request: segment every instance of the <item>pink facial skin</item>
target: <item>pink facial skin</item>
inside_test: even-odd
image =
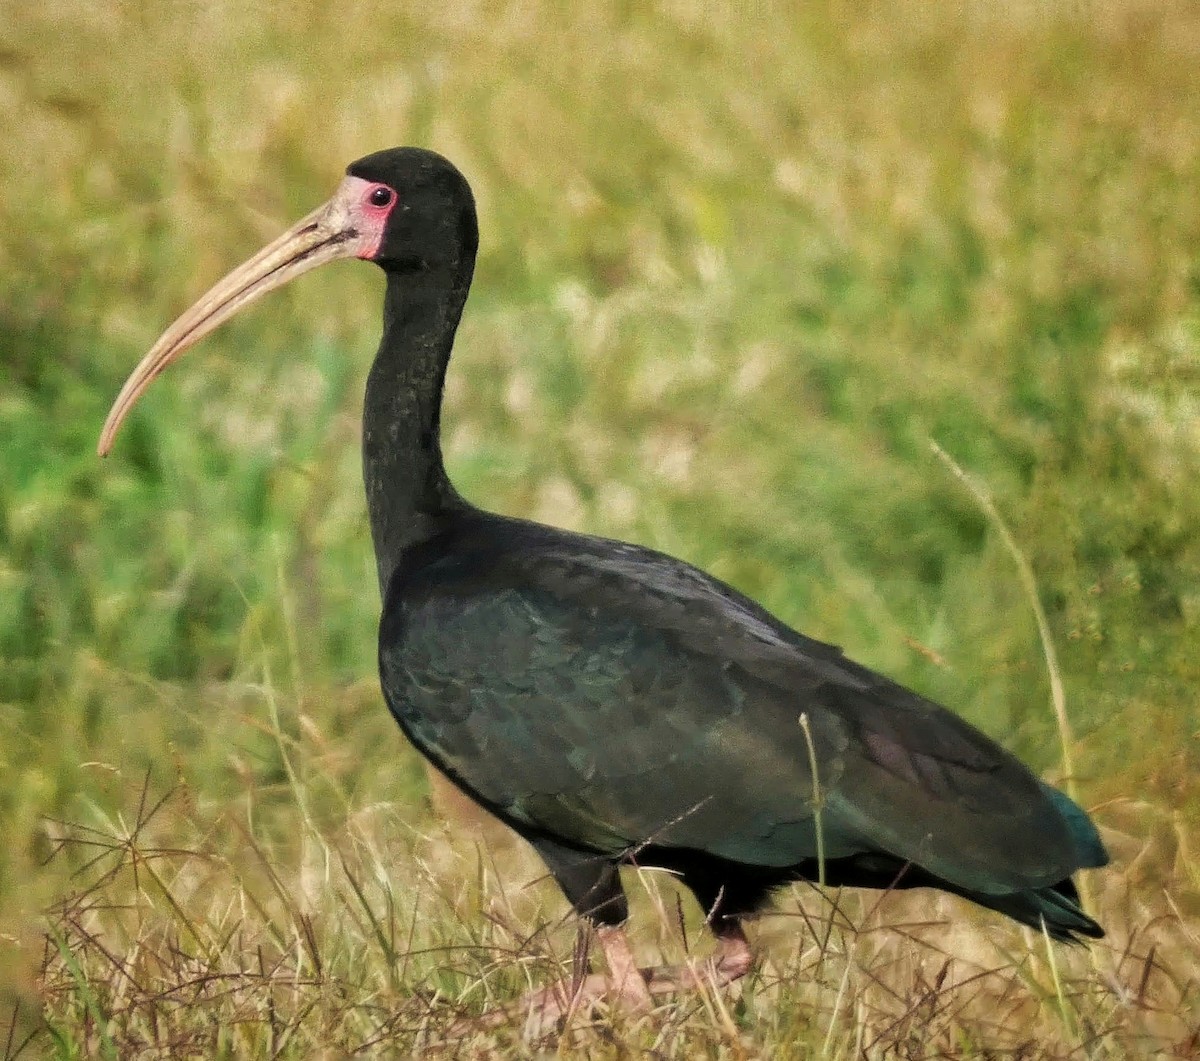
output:
[[[380,182],[371,182],[357,177],[347,176],[335,197],[346,202],[349,217],[358,234],[355,254],[359,259],[372,260],[380,248],[388,220],[400,198],[393,188]]]

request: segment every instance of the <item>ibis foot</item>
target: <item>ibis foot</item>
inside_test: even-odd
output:
[[[637,968],[624,928],[619,926],[602,926],[597,929],[597,935],[608,966],[608,972],[591,974],[578,981],[566,979],[531,993],[522,1001],[522,1008],[527,1013],[524,1034],[527,1041],[538,1039],[555,1028],[559,1022],[575,1013],[589,1014],[600,1002],[633,1013],[649,1012],[653,1004],[647,975]]]
[[[651,976],[638,969],[623,928],[619,926],[603,926],[595,930],[608,966],[608,973],[592,973],[580,979],[569,977],[527,994],[516,1004],[491,1010],[480,1017],[460,1020],[452,1027],[451,1032],[465,1034],[506,1025],[518,1014],[525,1014],[523,1037],[527,1042],[537,1040],[554,1030],[566,1019],[575,1014],[589,1015],[601,1003],[633,1013],[646,1013],[652,1008],[653,1000],[648,985]]]
[[[752,968],[753,954],[740,924],[733,921],[713,927],[719,947],[715,955],[698,963],[672,968],[638,969],[623,927],[601,926],[596,933],[608,967],[607,973],[592,973],[580,979],[567,978],[527,994],[517,1006],[494,1010],[473,1021],[464,1022],[462,1030],[500,1027],[517,1013],[525,1013],[523,1036],[528,1043],[544,1037],[573,1015],[589,1015],[601,1004],[633,1014],[647,1013],[652,1009],[655,997],[704,988],[719,988],[741,979]]]
[[[753,954],[741,925],[735,921],[714,923],[713,928],[718,944],[718,952],[702,962],[673,969],[652,970],[647,979],[647,988],[652,995],[666,994],[706,987],[721,987],[739,980],[749,972],[753,963]]]

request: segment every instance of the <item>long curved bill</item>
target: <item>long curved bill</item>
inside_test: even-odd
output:
[[[108,414],[98,444],[98,454],[105,457],[112,448],[118,430],[130,410],[154,379],[186,350],[253,301],[315,267],[338,258],[363,256],[377,245],[379,234],[363,223],[357,205],[368,182],[356,177],[346,177],[334,197],[218,282],[166,330],[128,377]]]

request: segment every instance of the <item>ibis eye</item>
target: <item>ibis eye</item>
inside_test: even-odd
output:
[[[394,194],[393,190],[387,187],[380,186],[373,189],[369,196],[369,201],[373,206],[380,207],[385,207],[391,204],[393,200]]]

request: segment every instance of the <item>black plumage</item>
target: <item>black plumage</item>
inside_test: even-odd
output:
[[[578,908],[610,924],[624,919],[625,905],[608,865],[624,858],[677,871],[707,911],[733,916],[755,910],[773,886],[798,878],[818,879],[815,803],[820,802],[825,876],[829,883],[878,887],[940,886],[1036,927],[1043,916],[1052,935],[1099,934],[1098,926],[1076,909],[1068,877],[1079,867],[1103,863],[1103,849],[1084,815],[997,745],[949,712],[846,659],[837,649],[798,635],[743,596],[677,560],[636,547],[464,509],[448,517],[438,533],[407,548],[388,589],[380,635],[380,675],[388,705],[413,743],[448,777],[532,842]],[[801,712],[807,717],[818,769],[815,787]]]
[[[756,910],[775,886],[800,878],[876,888],[935,886],[1067,939],[1104,933],[1080,908],[1071,876],[1077,869],[1105,865],[1107,856],[1088,815],[997,744],[943,708],[846,659],[839,650],[794,632],[747,597],[691,566],[655,551],[483,512],[462,498],[446,477],[438,440],[443,379],[472,275],[477,243],[476,214],[468,184],[450,163],[429,151],[396,148],[354,162],[336,198],[225,281],[168,332],[131,378],[110,416],[102,451],[135,398],[166,363],[243,304],[319,260],[353,254],[377,262],[387,274],[383,338],[367,382],[363,423],[364,477],[383,602],[378,661],[386,702],[414,746],[450,779],[532,843],[577,910],[600,924],[619,925],[628,912],[615,867],[627,861],[674,870],[718,923]]]

